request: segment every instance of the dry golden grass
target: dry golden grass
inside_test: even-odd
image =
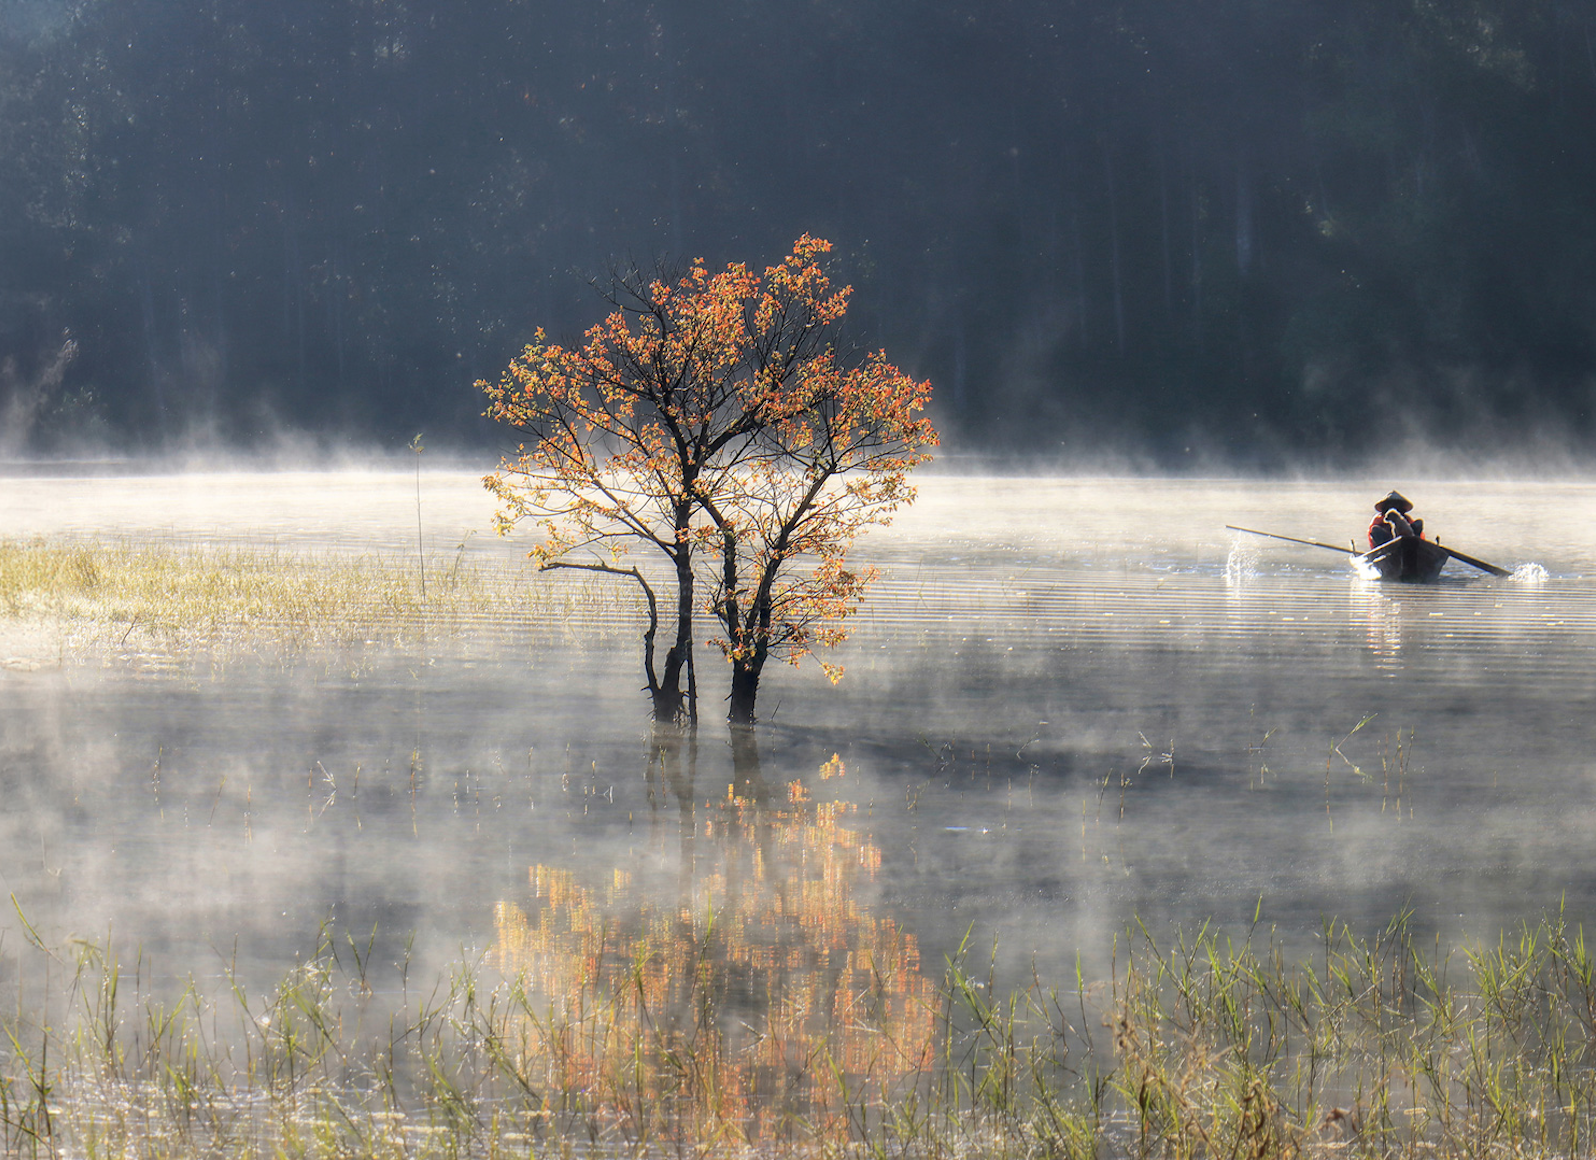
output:
[[[424,591],[415,558],[376,554],[311,556],[270,549],[189,546],[143,542],[71,543],[0,541],[0,654],[41,654],[56,655],[111,652],[171,655],[269,651],[294,653],[317,648],[406,644],[431,636],[463,633],[492,626],[562,633],[580,629],[584,636],[630,630],[637,604],[625,587],[594,580],[541,576],[526,565],[467,561],[460,556],[427,562]],[[30,667],[26,656],[0,655],[12,667]]]

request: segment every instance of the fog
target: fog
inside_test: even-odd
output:
[[[1449,940],[1486,935],[1560,904],[1580,916],[1590,907],[1588,657],[1596,622],[1588,579],[1596,570],[1588,485],[1429,483],[1412,489],[1444,540],[1509,567],[1540,564],[1540,583],[1494,579],[1453,564],[1436,586],[1388,586],[1361,579],[1333,552],[1236,537],[1224,520],[1346,540],[1372,484],[926,478],[919,504],[860,548],[884,573],[839,656],[848,673],[837,688],[811,667],[773,671],[762,694],[758,765],[747,765],[717,722],[719,667],[703,660],[704,720],[691,756],[651,744],[639,664],[640,613],[622,599],[602,615],[432,618],[425,632],[293,650],[294,625],[192,647],[158,624],[128,623],[86,645],[52,622],[11,621],[0,648],[8,863],[4,885],[49,936],[108,934],[146,948],[174,973],[214,974],[237,939],[239,970],[268,981],[303,951],[325,919],[399,943],[415,931],[417,966],[496,946],[499,903],[537,914],[527,875],[540,866],[596,888],[619,872],[693,898],[734,853],[716,820],[732,799],[776,827],[766,866],[799,835],[789,800],[847,803],[843,827],[878,853],[850,870],[849,905],[914,933],[933,963],[972,930],[1018,978],[1033,964],[1061,980],[1082,960],[1105,973],[1116,936],[1139,919],[1162,931],[1212,921],[1242,932],[1258,908],[1288,947],[1307,947],[1327,916],[1373,930],[1405,906]],[[245,546],[293,557],[414,552],[415,475],[394,472],[2,480],[8,536],[121,537],[135,543]],[[469,567],[513,567],[522,547],[486,534],[489,500],[472,474],[421,476],[426,551]],[[527,572],[509,582],[552,599],[581,580]]]
[[[365,0],[25,0],[0,9],[0,554],[88,548],[100,604],[51,603],[0,570],[0,889],[0,992],[42,1004],[63,948],[121,947],[152,997],[265,993],[329,943],[368,948],[385,980],[358,1000],[391,1010],[468,963],[533,978],[552,1000],[586,967],[577,936],[601,930],[623,957],[702,915],[725,921],[734,1038],[786,994],[827,994],[836,962],[898,963],[894,997],[925,1013],[945,956],[992,954],[995,982],[1100,987],[1137,924],[1162,941],[1201,927],[1306,955],[1333,920],[1365,936],[1401,914],[1447,950],[1556,912],[1596,922],[1590,658],[1596,642],[1596,492],[1589,481],[1596,363],[1595,13],[1587,3],[1438,0],[1356,5],[1297,0],[705,3],[677,12],[645,0],[559,6],[488,0],[445,18],[417,5]],[[486,421],[481,390],[540,329],[567,343],[608,312],[602,289],[627,269],[778,262],[802,233],[830,239],[829,273],[854,287],[842,355],[877,349],[932,388],[941,452],[915,479],[919,501],[863,538],[851,560],[881,568],[829,681],[816,665],[770,666],[753,733],[725,729],[721,658],[699,639],[697,730],[652,726],[640,659],[644,621],[634,590],[532,568],[527,533],[497,538],[482,478],[519,437]],[[1410,493],[1435,537],[1512,572],[1492,578],[1453,560],[1435,585],[1383,585],[1355,574],[1341,553],[1236,535],[1227,523],[1350,545],[1389,487]],[[211,568],[235,596],[261,562],[306,587],[342,576],[340,615],[222,602],[223,615],[126,610],[115,570],[139,552]]]

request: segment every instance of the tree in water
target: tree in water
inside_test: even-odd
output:
[[[732,666],[729,717],[733,724],[753,724],[760,677],[772,656],[796,664],[818,648],[839,645],[876,569],[850,567],[847,555],[858,535],[869,526],[887,524],[900,506],[913,501],[915,490],[905,482],[909,469],[926,460],[938,437],[923,411],[931,387],[900,372],[878,351],[856,367],[842,370],[829,347],[807,361],[790,383],[786,418],[765,428],[717,493],[700,497],[719,534],[719,563],[711,606],[723,635],[715,641]],[[820,661],[833,682],[841,677],[840,667]]]
[[[575,568],[628,577],[641,586],[649,611],[644,637],[644,670],[657,722],[697,717],[693,656],[697,553],[715,546],[715,609],[733,668],[733,717],[752,721],[753,693],[768,655],[796,658],[841,636],[817,624],[852,610],[867,578],[846,570],[843,554],[855,533],[911,496],[901,477],[936,437],[919,413],[929,392],[876,357],[850,372],[838,368],[830,334],[847,309],[849,289],[834,290],[817,260],[830,244],[804,236],[784,261],[758,276],[736,262],[713,276],[699,259],[680,276],[631,270],[615,278],[607,299],[613,311],[575,347],[551,344],[541,330],[496,383],[479,382],[489,399],[488,415],[532,436],[484,482],[500,501],[499,532],[530,520],[541,535],[531,554],[542,569]],[[660,603],[651,577],[629,557],[640,546],[659,553],[675,583],[675,633],[661,663],[655,649]],[[782,577],[786,562],[808,553],[820,562],[808,575]],[[836,487],[844,474],[860,476]]]

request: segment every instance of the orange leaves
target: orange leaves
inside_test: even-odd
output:
[[[495,384],[481,383],[491,417],[531,434],[529,445],[485,481],[500,501],[500,530],[528,521],[540,532],[532,553],[546,565],[574,552],[618,555],[636,544],[653,545],[673,563],[684,593],[708,591],[707,608],[719,622],[725,656],[755,676],[769,655],[793,661],[838,641],[873,574],[847,568],[845,555],[857,535],[914,499],[905,474],[927,458],[938,437],[924,413],[931,385],[916,381],[875,352],[856,365],[839,365],[832,332],[846,314],[852,288],[834,288],[822,264],[831,243],[805,233],[781,262],[756,273],[738,262],[712,274],[700,258],[679,274],[645,276],[636,270],[617,280],[608,297],[613,310],[573,347],[551,344],[541,330]]]

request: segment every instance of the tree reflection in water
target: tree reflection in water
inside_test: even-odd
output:
[[[807,1131],[833,1138],[931,1075],[938,1002],[935,985],[921,973],[917,938],[889,917],[876,917],[861,896],[879,869],[881,852],[868,833],[853,827],[857,807],[826,792],[847,772],[839,757],[822,764],[810,789],[800,779],[778,788],[763,782],[752,730],[733,738],[735,780],[718,796],[695,799],[696,738],[678,735],[655,740],[651,778],[660,798],[674,797],[681,823],[680,872],[672,888],[624,866],[589,882],[573,869],[544,864],[530,867],[531,898],[524,905],[505,900],[496,907],[495,966],[517,980],[526,1011],[520,1070],[554,1103],[575,1101],[625,1134],[704,1140],[726,1134],[769,1140]]]

